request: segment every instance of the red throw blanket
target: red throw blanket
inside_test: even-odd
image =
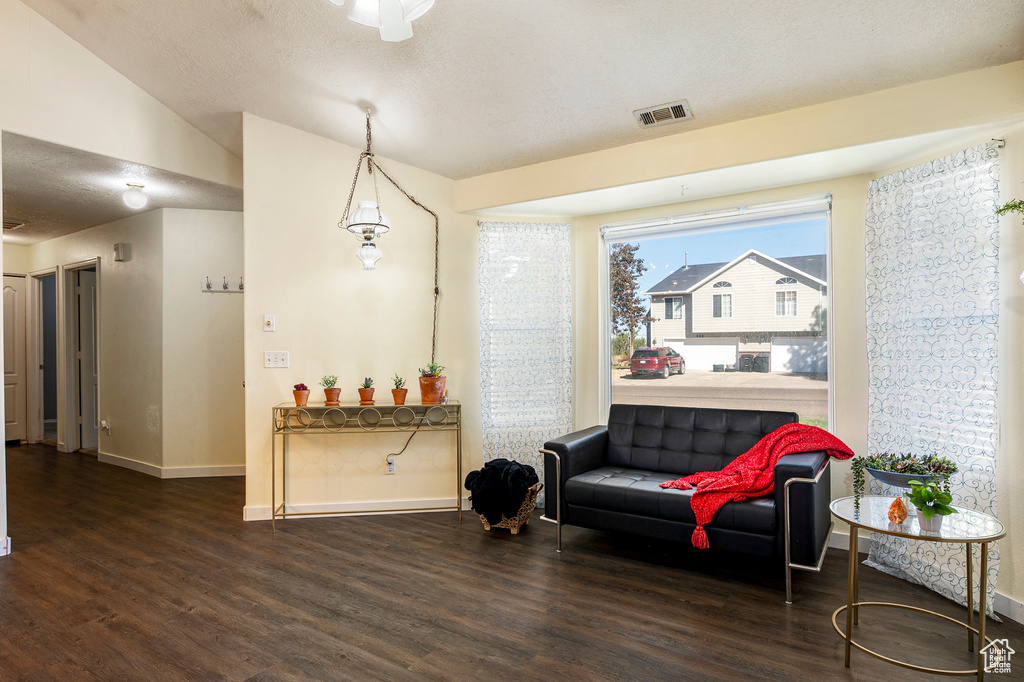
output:
[[[727,503],[771,494],[774,490],[774,467],[781,457],[791,454],[824,451],[832,458],[847,459],[855,454],[845,443],[826,431],[817,427],[795,423],[782,426],[765,436],[748,451],[731,462],[720,471],[700,472],[660,484],[661,488],[690,489],[697,486],[691,498],[691,507],[695,513],[697,524],[691,539],[693,546],[703,549],[709,548],[708,539],[703,526],[711,521],[715,513]]]

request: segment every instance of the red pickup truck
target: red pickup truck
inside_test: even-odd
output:
[[[633,376],[656,375],[667,379],[671,373],[685,374],[685,360],[674,349],[667,347],[658,348],[643,348],[635,350],[630,361],[630,369]]]

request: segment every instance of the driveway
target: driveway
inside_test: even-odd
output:
[[[800,414],[801,421],[824,425],[828,411],[828,383],[823,375],[744,372],[718,372],[689,370],[683,375],[672,375],[668,379],[654,378],[634,378],[625,370],[613,370],[612,399],[613,403],[708,407],[717,408],[791,411]]]

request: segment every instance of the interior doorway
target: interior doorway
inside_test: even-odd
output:
[[[57,400],[57,448],[66,452],[84,451],[96,454],[99,443],[99,317],[98,313],[99,265],[98,258],[66,266],[61,269],[63,286],[55,306],[57,321],[55,344],[58,364],[55,373]],[[46,340],[41,336],[37,347],[45,354]],[[45,410],[46,389],[42,389],[41,401]],[[41,291],[41,304],[46,295]]]
[[[58,374],[57,351],[57,280],[55,271],[35,277],[38,283],[38,322],[36,331],[38,340],[38,376],[39,388],[35,409],[41,429],[37,431],[36,439],[56,446],[58,431]]]

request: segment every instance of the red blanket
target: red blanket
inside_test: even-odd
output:
[[[700,472],[671,481],[660,483],[661,487],[687,490],[697,486],[691,498],[691,507],[695,513],[697,524],[691,539],[693,546],[703,549],[709,548],[708,538],[703,526],[711,521],[715,513],[727,503],[771,494],[774,490],[774,468],[779,459],[786,455],[824,450],[829,456],[839,459],[849,459],[854,453],[846,444],[831,434],[817,427],[795,423],[782,426],[765,436],[748,451],[734,460],[720,471]]]

